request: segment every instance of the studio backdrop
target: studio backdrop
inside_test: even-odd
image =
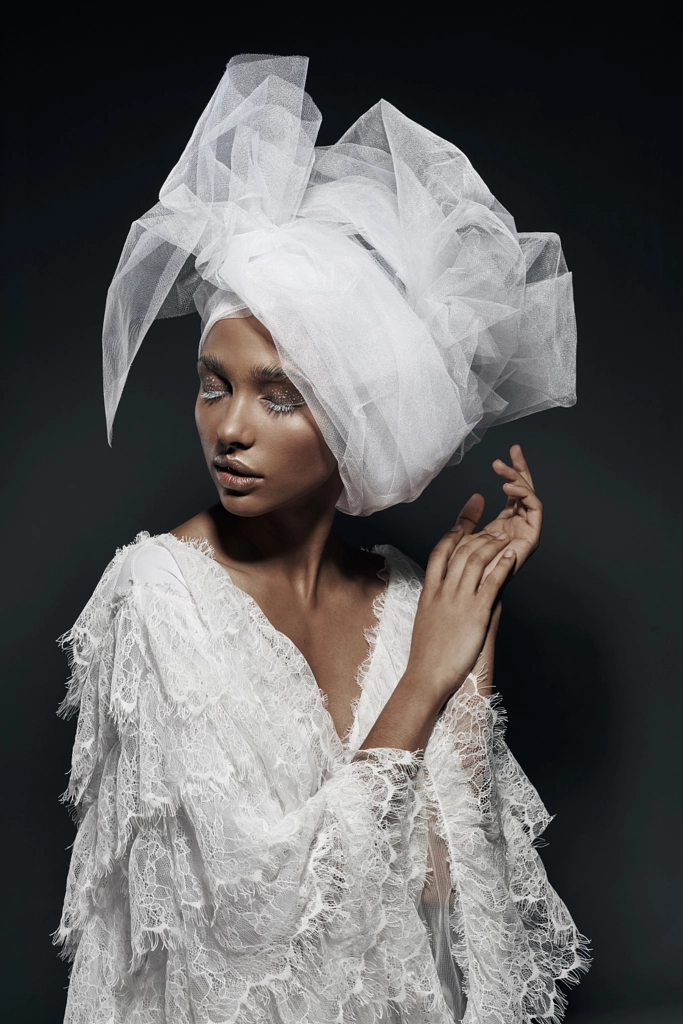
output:
[[[360,519],[339,514],[338,531],[357,545],[390,542],[422,562],[471,492],[484,493],[488,512],[497,512],[503,499],[490,463],[521,442],[547,513],[542,545],[506,593],[495,676],[509,714],[508,741],[554,817],[541,852],[552,882],[593,944],[594,965],[571,995],[567,1020],[576,1024],[666,1024],[681,1019],[679,741],[681,714],[679,604],[680,348],[666,302],[677,286],[669,264],[668,235],[672,213],[666,154],[666,82],[656,18],[617,28],[576,13],[561,29],[543,19],[499,22],[485,13],[428,23],[422,9],[398,28],[358,7],[297,20],[207,11],[173,23],[159,22],[143,7],[117,12],[104,31],[72,10],[35,23],[26,12],[14,12],[5,67],[16,103],[10,116],[5,176],[3,444],[5,571],[3,736],[5,805],[2,848],[5,857],[3,1018],[11,1021],[61,1024],[69,969],[49,939],[59,920],[74,825],[57,798],[65,788],[75,724],[56,717],[69,670],[55,639],[72,625],[116,548],[133,540],[138,531],[166,532],[216,500],[193,425],[199,317],[156,322],[136,359],[117,414],[113,448],[107,445],[101,389],[101,328],[106,291],[131,221],[150,207],[231,55],[241,52],[303,53],[311,59],[307,87],[324,116],[319,142],[328,145],[380,97],[463,150],[499,200],[515,213],[517,227],[558,231],[574,281],[578,331],[578,403],[491,429],[458,466],[444,469],[418,500]],[[201,17],[200,37],[189,29]]]

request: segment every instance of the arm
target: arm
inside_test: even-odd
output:
[[[505,743],[506,716],[498,694],[492,692],[492,671],[496,629],[500,613],[500,602],[492,619],[479,663],[484,671],[478,680],[473,672],[446,706],[435,727],[426,758],[429,791],[439,811],[435,821],[443,855],[447,856],[451,878],[450,927],[453,957],[461,971],[472,1021],[504,1020],[513,1024],[560,1020],[567,1000],[558,983],[575,984],[590,965],[589,942],[578,930],[565,904],[551,885],[535,846],[551,819],[539,795]]]
[[[481,653],[474,667],[474,674],[482,669],[477,687],[480,693],[485,696],[490,696],[493,692],[493,687],[495,660],[495,645],[502,607],[500,597],[494,606]],[[462,686],[470,689],[475,685],[472,673]]]
[[[491,654],[499,613],[496,609],[500,592],[514,565],[514,552],[508,548],[508,537],[504,533],[480,534],[466,545],[459,545],[464,533],[461,525],[456,525],[436,546],[430,557],[413,627],[410,656],[406,670],[360,749],[388,746],[416,751],[425,749],[442,708],[462,687],[475,665],[482,649]],[[493,560],[497,563],[494,569],[489,569]]]
[[[439,840],[431,846],[440,860],[447,858],[452,885],[448,903],[452,954],[462,974],[468,1008],[464,1021],[504,1021],[511,1024],[559,1020],[567,1001],[558,983],[575,983],[590,964],[588,942],[575,925],[566,906],[550,884],[535,845],[551,819],[539,795],[505,743],[505,714],[498,695],[493,692],[495,640],[502,605],[499,598],[493,609],[480,656],[473,672],[447,701],[435,724],[425,758],[429,794],[439,811],[432,821]],[[515,571],[538,546],[543,512],[520,448],[512,448],[512,467],[498,459],[493,468],[506,480],[507,507],[483,532],[504,529],[516,554]],[[475,495],[464,507],[457,523],[462,527],[460,548],[479,542],[482,535],[473,533],[483,511],[483,499]],[[436,890],[433,881],[425,886],[422,899],[428,907],[436,899],[443,905],[444,893]],[[483,576],[495,568],[499,556],[494,556]]]
[[[408,668],[364,743],[364,747],[388,745],[414,750],[425,748],[444,705],[465,682],[481,650],[481,661],[487,665],[487,678],[480,683],[483,693],[491,694],[493,675],[495,639],[500,615],[500,596],[507,581],[538,547],[544,509],[534,490],[530,471],[520,445],[511,447],[511,467],[499,459],[494,462],[494,469],[505,481],[503,487],[507,500],[504,510],[478,535],[474,531],[483,513],[484,499],[478,494],[473,495],[461,510],[455,525],[441,540],[430,556],[425,579],[425,586],[416,617]]]
[[[134,578],[126,594],[112,595],[112,573],[64,640],[71,650],[73,674],[62,712],[80,711],[67,798],[81,819],[73,849],[62,918],[55,939],[73,961],[65,1024],[90,1024],[154,1013],[169,1021],[246,1021],[252,1008],[272,999],[287,1020],[333,1020],[337,1001],[344,998],[349,1015],[365,1013],[367,998],[379,1005],[412,997],[403,984],[405,977],[423,978],[429,941],[414,913],[420,882],[420,805],[415,756],[405,749],[383,748],[366,751],[364,758],[323,773],[314,788],[297,761],[296,737],[267,712],[258,682],[242,670],[239,608],[229,610],[233,639],[215,631],[198,613],[189,594],[173,582],[172,573],[156,580]]]
[[[447,850],[452,888],[450,923],[453,956],[462,973],[470,1016],[464,1021],[504,1021],[508,1024],[532,1024],[560,1021],[567,1001],[559,983],[574,984],[590,964],[588,941],[576,927],[567,907],[551,885],[535,845],[551,818],[538,794],[505,744],[505,714],[497,695],[487,696],[464,685],[448,704],[435,728],[425,760],[431,794],[439,809],[437,828]]]

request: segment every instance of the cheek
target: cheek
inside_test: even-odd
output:
[[[217,419],[214,413],[212,416],[212,410],[198,401],[195,406],[195,421],[201,444],[204,449],[213,448],[215,444],[217,433]]]
[[[283,461],[282,469],[288,472],[294,470],[310,479],[331,472],[336,463],[332,454],[324,441],[317,425],[309,413],[294,414],[290,417],[274,418],[274,422],[267,435],[267,446],[274,458],[278,456]]]

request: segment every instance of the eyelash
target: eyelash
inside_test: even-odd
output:
[[[276,414],[288,414],[293,412],[304,404],[304,402],[283,404],[271,402],[270,400],[265,399],[266,406],[269,412]],[[230,392],[225,391],[205,390],[201,392],[203,399],[210,402],[221,398]]]
[[[302,403],[280,404],[274,403],[266,399],[266,406],[269,412],[276,414],[285,414],[293,412],[304,404]]]

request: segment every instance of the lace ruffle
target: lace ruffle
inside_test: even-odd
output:
[[[263,615],[211,557],[209,546],[142,534],[114,557],[75,626],[62,639],[74,669],[60,713],[80,712],[69,784],[65,796],[79,822],[56,941],[73,962],[65,1024],[213,1024],[225,1022],[452,1024],[453,1016],[441,991],[428,931],[418,911],[428,871],[427,851],[446,851],[453,888],[448,903],[451,951],[468,998],[463,1024],[526,1024],[559,1021],[565,1003],[557,982],[574,981],[587,964],[586,942],[548,881],[534,844],[550,819],[538,795],[506,746],[501,702],[478,694],[473,677],[448,704],[421,759],[400,749],[357,750],[405,668],[421,581],[419,569],[396,550],[379,548],[392,568],[356,709],[355,743],[341,744],[306,661],[279,632],[264,627]],[[136,581],[121,590],[117,582],[125,558],[156,543],[172,553],[188,590]],[[430,828],[442,843],[427,843]]]
[[[381,1020],[388,1006],[401,1007],[407,1021],[445,1022],[427,938],[415,909],[424,877],[424,816],[421,812],[419,758],[402,750],[374,750],[359,760],[317,765],[322,781],[314,780],[304,742],[297,742],[297,720],[303,711],[293,686],[289,713],[268,685],[269,670],[279,666],[259,647],[246,604],[229,606],[232,631],[218,635],[195,611],[191,601],[163,587],[136,584],[120,601],[112,593],[112,565],[65,642],[71,651],[73,675],[62,711],[80,710],[71,776],[65,799],[75,803],[82,818],[73,851],[62,918],[55,939],[73,959],[66,1023],[272,1021],[274,1004],[282,1022],[370,1021]],[[263,665],[261,677],[249,674],[245,649]]]
[[[536,791],[508,749],[504,738],[506,719],[499,695],[484,696],[479,692],[477,676],[471,675],[447,706],[434,731],[426,752],[427,789],[439,812],[437,829],[448,849],[453,885],[453,906],[451,914],[451,949],[462,974],[468,1004],[462,1024],[532,1024],[561,1021],[567,1000],[557,982],[576,983],[589,965],[588,940],[579,933],[565,905],[550,884],[534,844],[551,819]]]

